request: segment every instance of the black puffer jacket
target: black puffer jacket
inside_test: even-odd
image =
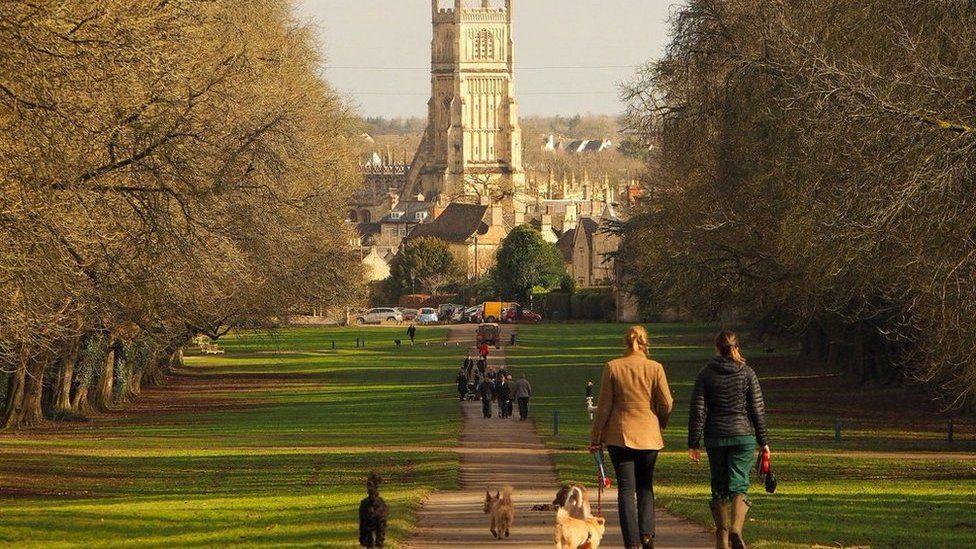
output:
[[[760,447],[768,444],[764,400],[757,375],[750,367],[723,357],[716,357],[698,374],[693,393],[689,421],[688,448],[699,448],[702,437],[709,438],[720,438],[754,434]]]

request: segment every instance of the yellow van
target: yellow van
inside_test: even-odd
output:
[[[484,322],[488,323],[501,322],[503,309],[505,305],[503,302],[485,302],[483,305],[483,313],[482,317]]]

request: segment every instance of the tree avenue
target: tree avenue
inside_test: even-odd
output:
[[[197,334],[219,337],[235,326],[266,326],[297,307],[334,305],[355,294],[361,279],[342,224],[345,200],[356,183],[354,159],[348,150],[349,120],[343,101],[315,74],[320,61],[308,29],[292,20],[290,4],[271,0],[67,3],[44,0],[32,3],[0,2],[0,263],[0,391],[3,395],[2,427],[30,426],[45,418],[107,409],[139,394],[143,384],[157,384],[180,359],[180,349]]]
[[[976,56],[976,9],[971,2],[870,1],[845,3],[822,0],[800,3],[777,0],[695,0],[674,14],[672,43],[663,59],[646,67],[626,91],[629,126],[645,142],[651,174],[642,210],[622,229],[627,244],[621,248],[632,289],[648,304],[675,304],[709,315],[733,310],[769,330],[786,330],[805,335],[805,350],[842,365],[862,380],[889,380],[908,375],[924,381],[943,397],[946,409],[972,407],[976,385],[976,202],[973,185],[976,166],[976,105],[972,86]]]

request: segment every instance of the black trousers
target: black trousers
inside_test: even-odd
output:
[[[521,397],[517,398],[519,410],[519,416],[521,420],[527,419],[528,415],[528,411],[529,397]]]
[[[639,546],[644,535],[655,536],[655,519],[653,475],[658,454],[657,450],[638,450],[616,446],[609,446],[608,451],[616,474],[618,489],[618,510],[625,547]]]
[[[483,398],[482,397],[483,415],[486,418],[490,418],[492,414],[491,398]]]

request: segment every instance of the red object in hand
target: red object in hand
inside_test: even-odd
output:
[[[610,489],[609,488],[611,487],[612,483],[610,478],[609,477],[605,477],[603,478],[604,488]]]
[[[759,473],[764,475],[769,474],[771,469],[770,456],[770,452],[763,451],[761,455],[761,459],[760,464]]]

